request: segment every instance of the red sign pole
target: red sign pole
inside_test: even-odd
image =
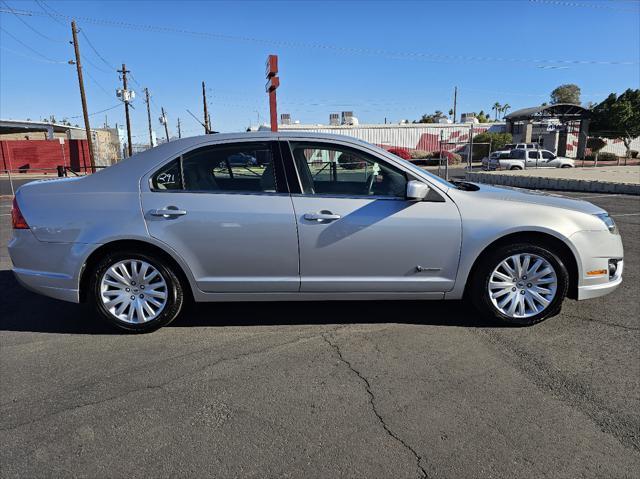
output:
[[[276,93],[275,89],[269,92],[269,99],[270,115],[271,131],[273,132],[278,132],[277,113],[277,102]]]
[[[278,132],[277,107],[277,103],[276,90],[279,85],[279,77],[277,76],[278,70],[278,59],[277,55],[269,55],[266,64],[266,70],[265,74],[267,79],[267,83],[265,88],[269,95],[270,120],[272,132]]]

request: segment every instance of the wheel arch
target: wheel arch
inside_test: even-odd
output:
[[[567,297],[577,300],[578,292],[579,273],[578,260],[574,252],[568,244],[563,240],[549,233],[538,231],[518,231],[501,237],[488,244],[476,258],[466,280],[464,295],[466,297],[472,280],[482,259],[493,250],[498,247],[519,242],[524,242],[548,248],[558,255],[567,269],[569,277],[569,286]]]
[[[135,250],[136,252],[145,253],[162,259],[172,266],[182,285],[183,290],[187,293],[189,298],[194,299],[194,294],[193,289],[185,270],[175,259],[170,253],[159,246],[145,241],[134,239],[122,239],[109,242],[102,245],[96,249],[88,256],[83,265],[80,273],[79,284],[79,294],[80,302],[85,302],[89,283],[90,273],[100,260],[102,258],[109,253],[127,250]]]

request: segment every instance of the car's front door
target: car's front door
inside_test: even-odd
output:
[[[295,216],[283,174],[278,144],[274,142],[240,142],[205,146],[190,151],[168,163],[151,174],[141,185],[143,211],[150,235],[167,244],[187,262],[200,290],[207,292],[294,292],[299,290],[298,244]],[[235,161],[239,156],[246,160],[241,162]]]
[[[405,197],[408,174],[375,154],[360,149],[333,143],[291,141],[289,161],[295,164],[301,185],[301,193],[292,195],[298,226],[300,249],[301,292],[443,292],[452,288],[455,280],[461,246],[461,221],[457,208],[450,199],[434,191],[426,201],[409,201]]]

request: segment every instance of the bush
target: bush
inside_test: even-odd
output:
[[[462,160],[462,158],[459,154],[447,151],[443,151],[442,154],[442,158],[447,160],[448,164],[451,165],[460,164]]]
[[[406,160],[410,160],[411,159],[411,155],[408,149],[404,148],[391,148],[387,150],[389,151],[388,152],[396,155],[397,156]]]
[[[618,158],[615,154],[607,152],[602,152],[597,155],[597,157],[599,162],[604,161],[616,161],[619,159]],[[585,160],[588,161],[595,161],[596,157],[596,153],[590,153],[592,154],[585,155]]]
[[[635,158],[634,159],[638,157],[638,151],[636,150],[629,150],[629,152],[628,152],[631,158]]]
[[[423,150],[412,150],[410,153],[412,159],[429,159],[434,157],[434,153],[432,152],[427,151]]]

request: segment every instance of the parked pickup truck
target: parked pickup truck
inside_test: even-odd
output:
[[[483,169],[490,170],[504,169],[507,170],[521,170],[527,168],[570,168],[575,166],[574,160],[564,157],[558,157],[548,150],[514,149],[509,154],[506,159],[502,153],[496,158],[490,157],[486,163],[483,160]]]

